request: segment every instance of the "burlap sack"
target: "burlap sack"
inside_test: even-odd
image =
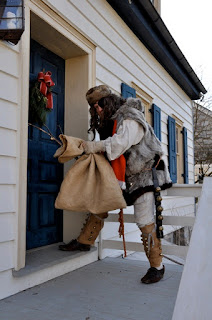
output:
[[[127,207],[119,185],[112,168],[109,163],[102,154],[91,154],[89,155],[84,155],[79,158],[69,170],[64,179],[61,186],[60,191],[55,202],[55,207],[59,209],[63,209],[71,211],[86,212],[90,212],[96,214]],[[67,151],[64,162],[67,161],[67,155],[74,154]],[[73,147],[73,140],[70,140],[70,136],[68,140]],[[60,157],[60,162],[63,162],[63,153]],[[67,136],[63,136],[63,138],[67,140]],[[77,145],[79,141],[75,141]]]
[[[84,149],[82,145],[83,140],[82,139],[69,136],[68,136],[61,134],[59,137],[63,145],[59,148],[56,151],[54,155],[55,159],[57,156],[60,163],[64,163],[80,155],[84,152]]]

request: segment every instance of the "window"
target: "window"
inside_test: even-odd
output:
[[[181,123],[180,125],[175,118],[176,122],[176,147],[177,165],[177,183],[184,183],[184,180],[182,175],[184,171],[183,166],[183,140],[182,131],[183,127]]]
[[[168,116],[168,143],[169,165],[169,170],[171,178],[174,183],[185,183],[185,184],[189,183],[188,160],[188,145],[187,132],[187,128],[183,127],[183,122],[175,116]]]
[[[136,97],[140,99],[141,99],[143,105],[145,109],[144,113],[147,121],[150,125],[152,125],[152,121],[151,108],[153,100],[153,98],[143,90],[134,83],[132,83],[132,87],[136,90]]]
[[[143,90],[134,83],[132,83],[132,87],[131,87],[124,83],[121,84],[121,88],[122,96],[125,98],[132,97],[141,99],[142,103],[144,107],[144,111],[145,117],[147,121],[153,128],[156,135],[161,142],[161,109],[157,106],[154,104],[152,104],[153,98]]]
[[[177,156],[179,153],[179,128],[180,127],[176,126],[176,150]]]

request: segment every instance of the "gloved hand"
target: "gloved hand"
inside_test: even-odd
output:
[[[82,146],[83,144],[85,154],[91,154],[103,152],[105,151],[105,148],[104,141],[83,141]]]

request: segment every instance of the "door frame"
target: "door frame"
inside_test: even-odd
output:
[[[85,96],[85,92],[91,87],[95,85],[96,78],[95,69],[96,64],[95,45],[92,43],[73,26],[70,21],[66,21],[55,8],[53,9],[46,5],[43,1],[37,0],[25,0],[25,31],[22,36],[19,46],[20,56],[20,75],[24,75],[19,79],[20,87],[19,105],[21,105],[18,122],[18,165],[19,169],[17,177],[18,192],[17,199],[18,214],[16,216],[16,239],[14,251],[14,265],[15,271],[25,267],[26,245],[26,206],[27,184],[27,153],[28,131],[28,104],[29,98],[27,92],[29,92],[29,72],[30,38],[30,24],[32,15],[34,15],[46,23],[47,27],[54,29],[58,36],[58,42],[62,38],[66,37],[66,44],[69,43],[79,49],[79,55],[74,57],[68,52],[64,52],[64,56],[60,55],[65,61],[65,130],[65,134],[79,137],[84,139],[88,139],[87,132],[89,123],[88,106]],[[57,54],[55,47],[48,39],[44,39],[47,48]],[[67,164],[64,169],[66,173]],[[42,35],[42,32],[37,32]]]

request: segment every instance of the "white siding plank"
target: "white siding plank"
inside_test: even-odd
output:
[[[17,109],[17,105],[9,102],[5,100],[0,99],[0,127],[6,128],[14,130],[17,130],[17,115],[18,113]]]
[[[1,47],[5,47],[8,51],[10,50],[14,52],[19,53],[20,51],[20,42],[16,45],[15,46],[12,44],[10,44],[6,41],[1,41],[0,44]]]
[[[15,217],[13,213],[9,213],[5,214],[1,213],[0,216],[0,242],[7,242],[13,240],[14,240],[15,236],[15,229],[14,231],[15,225]]]
[[[0,71],[0,98],[16,103],[18,102],[18,79],[15,78],[5,73]]]
[[[15,158],[7,157],[1,157],[0,155],[0,184],[16,184],[17,180],[17,175],[16,173],[17,169],[16,164],[16,160]]]
[[[16,51],[11,50],[5,46],[1,45],[0,46],[0,58],[1,56],[0,63],[0,70],[1,70],[12,75],[16,77],[18,77],[19,73],[19,56]]]
[[[17,136],[15,131],[10,130],[2,128],[0,128],[0,155],[15,157],[17,153]]]
[[[16,210],[15,193],[15,186],[5,185],[0,185],[0,213],[8,213],[15,212]]]
[[[120,92],[121,84],[121,78],[116,74],[115,74],[110,70],[106,69],[103,65],[97,62],[96,65],[96,75],[97,79],[98,79],[102,82],[101,80],[104,80],[104,83],[108,84],[109,83],[111,88],[113,88],[113,91]]]
[[[14,267],[13,254],[14,249],[13,248],[13,241],[8,242],[2,243],[0,245],[0,256],[5,258],[1,259],[0,260],[0,272],[10,269]]]

